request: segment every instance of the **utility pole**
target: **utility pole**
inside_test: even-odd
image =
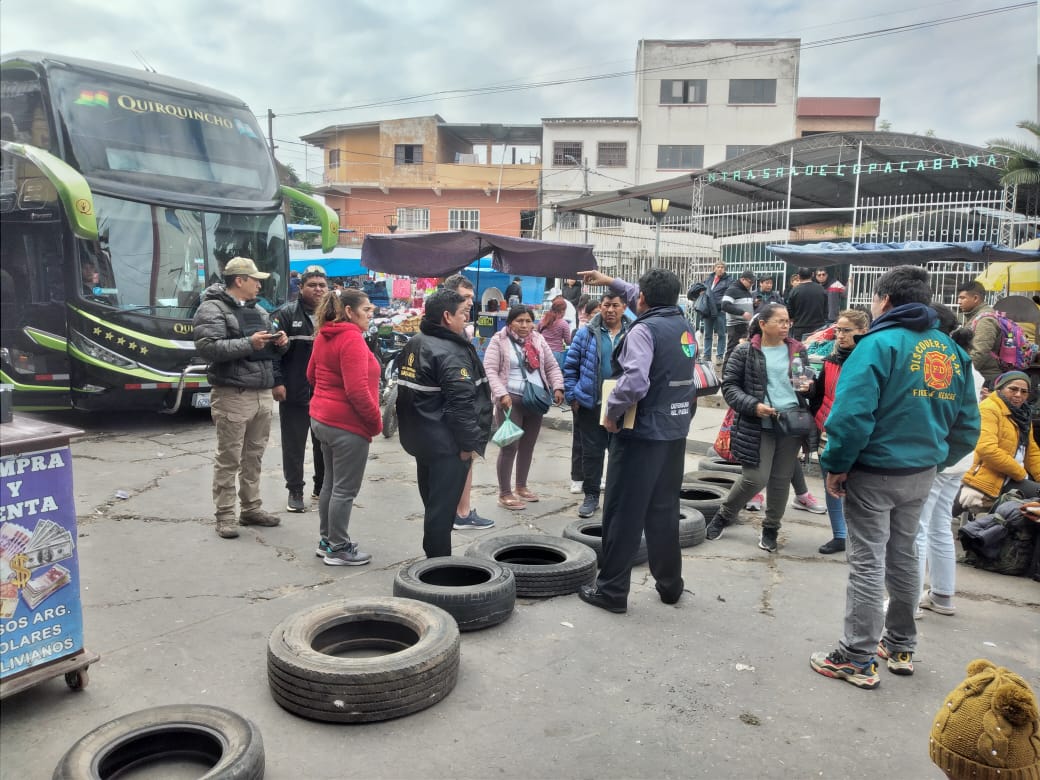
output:
[[[268,135],[271,155],[274,159],[275,151],[275,145],[273,135],[273,122],[275,115],[271,109],[268,109],[267,113],[268,127]]]
[[[588,176],[589,170],[587,160],[587,158],[583,158],[583,196],[586,197],[590,194],[588,183]],[[588,214],[583,214],[584,238],[584,243],[588,245]]]

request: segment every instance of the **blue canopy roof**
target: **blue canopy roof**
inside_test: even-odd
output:
[[[338,247],[326,254],[319,249],[299,250],[290,250],[290,269],[301,273],[305,271],[307,267],[314,265],[321,265],[329,277],[367,276],[370,271],[361,264],[360,257],[360,250],[356,248]]]

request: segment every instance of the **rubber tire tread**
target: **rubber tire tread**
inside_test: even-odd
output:
[[[704,514],[694,509],[687,507],[680,507],[679,542],[681,548],[696,546],[704,542],[706,537],[706,523]]]
[[[698,462],[698,466],[699,470],[714,471],[723,471],[735,473],[741,473],[743,468],[741,464],[737,463],[733,463],[719,457],[702,456]]]
[[[459,556],[451,556],[420,560],[401,568],[395,577],[392,595],[422,601],[442,608],[454,617],[461,631],[477,630],[499,624],[509,618],[514,609],[516,594],[515,577],[512,570],[493,561],[478,558]],[[422,576],[429,571],[447,567],[478,569],[489,575],[488,581],[474,585],[456,586],[433,585],[422,581]]]
[[[517,596],[546,597],[576,593],[581,585],[593,583],[596,573],[596,554],[590,547],[577,541],[541,534],[515,534],[489,537],[475,541],[465,550],[465,555],[494,561],[514,572]],[[514,564],[497,560],[496,556],[514,547],[539,547],[546,548],[564,556],[564,560],[558,563],[543,565]]]
[[[247,719],[227,709],[206,705],[164,705],[136,711],[107,722],[84,735],[63,755],[53,774],[54,780],[96,780],[99,776],[93,769],[96,761],[103,760],[121,748],[125,749],[135,736],[153,735],[164,730],[182,730],[186,726],[196,726],[208,732],[216,732],[224,744],[223,754],[218,762],[203,776],[204,780],[258,780],[265,775],[265,756],[262,737],[257,726]]]
[[[715,497],[708,499],[690,499],[680,498],[680,512],[688,512],[692,509],[696,510],[706,517],[713,517],[730,491],[716,484],[702,483],[683,483],[681,489],[691,488],[713,493]]]
[[[582,531],[590,526],[602,526],[602,522],[589,519],[580,519],[567,525],[562,532],[562,537],[584,544],[595,551],[598,567],[602,564],[603,541],[602,536],[588,534]],[[648,557],[645,536],[641,536],[639,546],[632,562],[633,566],[647,563]]]
[[[430,692],[429,700],[375,712],[354,713],[350,712],[326,712],[284,698],[271,691],[275,702],[284,709],[296,715],[313,720],[340,723],[356,723],[384,721],[415,713],[432,706],[444,698],[454,687],[457,676],[451,676],[441,688]]]
[[[382,434],[384,438],[390,438],[394,436],[398,428],[398,419],[396,409],[396,402],[398,394],[398,387],[396,383],[388,394],[382,414]]]
[[[728,472],[713,470],[697,470],[684,473],[682,480],[683,484],[691,482],[704,483],[716,485],[724,488],[728,490],[737,482],[741,480],[741,474],[734,472]]]
[[[460,641],[458,628],[454,619],[442,609],[416,600],[393,597],[354,597],[323,604],[289,616],[276,627],[269,640],[269,662],[291,675],[319,683],[380,686],[429,675],[445,665],[458,664]],[[313,649],[311,642],[314,637],[339,624],[364,620],[381,620],[400,623],[412,629],[419,638],[415,644],[400,651],[371,658],[345,658],[328,655]]]
[[[380,685],[362,686],[347,684],[319,683],[297,677],[274,665],[268,663],[268,681],[299,697],[320,701],[330,695],[334,695],[339,698],[348,698],[360,704],[366,704],[376,701],[381,697],[387,699],[399,698],[416,689],[439,684],[443,678],[455,672],[456,666],[446,666],[431,673],[390,683]]]

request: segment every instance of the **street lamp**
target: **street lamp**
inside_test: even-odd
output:
[[[387,215],[385,217],[385,223],[388,230],[392,235],[397,229],[398,227],[398,216],[395,212],[395,214]]]
[[[668,210],[670,202],[667,198],[649,198],[649,209],[656,223],[655,247],[654,258],[655,266],[659,259],[660,235],[662,221]]]

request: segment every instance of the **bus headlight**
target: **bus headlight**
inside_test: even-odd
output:
[[[93,341],[77,331],[71,330],[73,344],[83,353],[101,362],[127,369],[138,368],[137,363]]]

